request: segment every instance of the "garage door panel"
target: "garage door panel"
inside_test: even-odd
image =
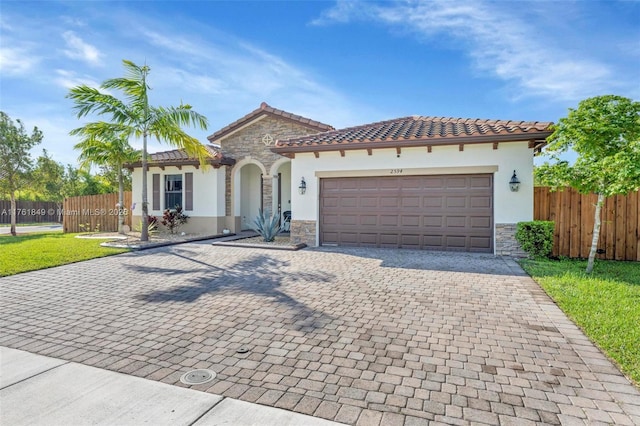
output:
[[[394,178],[386,177],[388,178],[381,179],[377,178],[371,179],[371,181],[377,182],[377,187],[380,189],[396,189],[400,188],[400,182],[398,178]]]
[[[397,227],[399,224],[399,216],[394,214],[393,215],[389,215],[383,214],[384,215],[380,215],[380,225],[385,226]]]
[[[484,216],[480,217],[471,217],[470,220],[470,227],[474,229],[483,229],[490,230],[492,227],[491,218],[489,217]]]
[[[421,239],[422,239],[420,235],[402,234],[400,237],[400,243],[402,248],[420,248],[421,244]]]
[[[472,248],[481,249],[491,249],[491,243],[492,239],[488,237],[470,237],[470,245]]]
[[[439,188],[443,188],[444,186],[444,177],[440,176],[428,176],[423,179],[425,189],[426,188],[432,189]]]
[[[357,181],[355,186],[357,189],[364,190],[376,190],[379,188],[377,182],[374,180],[359,180],[361,181]]]
[[[338,206],[339,198],[335,197],[331,197],[327,196],[328,197],[323,198],[321,203],[321,207],[329,207],[329,208]]]
[[[365,244],[369,246],[376,246],[378,242],[378,234],[375,232],[368,233],[364,232],[359,234],[358,235],[358,242],[361,244]]]
[[[327,242],[327,243],[330,241],[335,241],[337,244],[339,237],[339,232],[323,231],[322,236],[323,236],[323,240]]]
[[[423,238],[423,247],[425,248],[438,249],[442,249],[444,245],[444,236],[442,235],[424,235]]]
[[[421,204],[421,197],[418,196],[410,197],[403,196],[401,200],[402,200],[401,206],[404,208],[419,208]]]
[[[444,200],[442,196],[437,196],[429,195],[423,197],[423,207],[426,208],[441,208],[444,204]]]
[[[356,214],[344,214],[339,217],[339,224],[345,226],[350,226],[357,225],[359,216]]]
[[[378,207],[378,203],[379,199],[378,197],[374,197],[364,196],[359,199],[360,202],[359,207],[366,208],[374,208]]]
[[[360,216],[360,225],[363,226],[376,226],[378,223],[378,216],[376,215],[362,215],[364,216]]]
[[[358,238],[359,234],[354,232],[340,232],[338,233],[339,237],[336,242],[340,243],[341,244],[346,244],[357,245],[358,243]]]
[[[417,215],[413,216],[401,216],[401,220],[400,220],[402,228],[403,227],[412,227],[416,228],[421,226],[421,217]]]
[[[350,208],[357,207],[358,203],[358,199],[355,197],[341,197],[338,204],[340,208]]]
[[[447,209],[454,208],[463,208],[467,207],[467,196],[463,195],[461,196],[448,196],[446,199],[446,207]]]
[[[490,208],[491,206],[491,198],[490,193],[489,195],[479,196],[470,196],[469,198],[470,204],[469,204],[471,208]]]
[[[465,216],[448,216],[450,217],[446,217],[446,223],[447,227],[452,228],[466,228],[467,222],[467,217]]]
[[[328,193],[334,191],[338,191],[340,190],[342,186],[339,181],[335,180],[327,180],[323,182],[323,186],[322,188],[325,193]]]
[[[323,216],[323,223],[325,227],[325,229],[330,226],[333,225],[338,225],[339,223],[339,215],[328,214]]]
[[[446,180],[446,188],[450,189],[457,188],[466,189],[468,186],[467,178],[465,177],[448,177]]]
[[[393,247],[397,247],[399,243],[399,235],[394,233],[390,233],[386,234],[382,233],[384,234],[380,234],[380,245],[382,246]]]
[[[384,196],[380,197],[380,207],[390,207],[397,208],[399,205],[399,197],[391,197]]]
[[[470,188],[478,189],[483,188],[490,190],[492,189],[492,177],[490,176],[472,176],[469,180],[469,184]]]
[[[409,177],[402,180],[402,187],[403,191],[410,190],[422,190],[423,186],[423,181],[424,180],[419,177],[417,177],[413,178]]]
[[[320,244],[333,244],[363,246],[456,250],[491,252],[493,248],[493,228],[492,175],[444,175],[438,176],[331,178],[321,179],[320,228]]]
[[[467,237],[465,236],[455,236],[450,235],[446,236],[445,248],[458,248],[462,249],[466,248],[467,244]]]
[[[430,228],[440,228],[443,226],[443,222],[444,218],[441,216],[424,216],[423,219],[423,223],[425,227]]]

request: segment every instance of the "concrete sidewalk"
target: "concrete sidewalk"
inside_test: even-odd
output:
[[[276,425],[280,426],[295,425],[326,426],[339,424],[333,422],[279,409],[227,398],[221,396],[166,384],[9,348],[0,347],[0,424],[13,425],[69,425],[102,424],[135,425],[142,424],[165,425]]]

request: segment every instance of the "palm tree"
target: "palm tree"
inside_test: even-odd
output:
[[[124,100],[94,88],[83,85],[72,88],[67,96],[74,101],[77,117],[81,118],[90,114],[105,115],[111,117],[109,122],[96,122],[86,124],[81,132],[84,136],[100,138],[106,134],[119,135],[125,138],[135,137],[142,138],[143,146],[141,155],[142,175],[142,215],[143,219],[141,241],[148,241],[147,139],[152,136],[160,142],[164,141],[175,147],[184,149],[187,154],[198,159],[203,167],[210,154],[203,144],[183,131],[181,125],[194,126],[207,129],[207,119],[191,109],[190,105],[182,104],[178,107],[158,107],[149,105],[147,79],[150,69],[147,65],[139,66],[128,60],[122,60],[126,73],[125,77],[106,80],[99,87],[106,91],[113,89],[123,92],[125,96]]]
[[[124,194],[123,169],[125,163],[132,163],[140,159],[140,151],[134,150],[130,145],[126,137],[119,135],[110,135],[107,129],[103,132],[97,132],[94,134],[85,135],[87,137],[73,147],[81,152],[79,158],[81,168],[88,169],[93,165],[111,167],[117,170],[118,180],[119,201],[118,214],[118,232],[124,234]],[[79,128],[72,131],[70,135],[80,135],[84,136],[85,128]]]

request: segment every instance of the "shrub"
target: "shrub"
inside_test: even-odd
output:
[[[153,234],[157,233],[158,222],[158,218],[157,217],[152,215],[148,215],[148,231],[149,235],[153,235]],[[140,219],[137,226],[134,227],[135,231],[137,232],[141,232],[142,228],[142,219]]]
[[[174,210],[166,209],[163,213],[163,217],[161,223],[166,227],[167,227],[172,234],[182,225],[186,223],[189,217],[182,212],[182,208],[177,205]]]
[[[553,246],[554,222],[550,221],[532,221],[528,222],[518,222],[515,237],[522,248],[525,251],[533,258],[547,258],[551,253]]]
[[[148,215],[148,229],[149,231],[156,230],[157,228],[158,223],[158,219],[156,216],[152,215]]]
[[[254,225],[253,230],[259,233],[263,238],[265,242],[270,242],[274,240],[276,236],[281,230],[279,223],[279,216],[275,215],[271,215],[259,208],[259,214],[254,220]]]

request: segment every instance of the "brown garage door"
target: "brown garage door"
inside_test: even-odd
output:
[[[389,247],[483,252],[493,252],[493,229],[492,174],[487,174],[473,175],[444,175],[422,176],[328,178],[321,179],[320,205],[320,242],[327,245]]]

